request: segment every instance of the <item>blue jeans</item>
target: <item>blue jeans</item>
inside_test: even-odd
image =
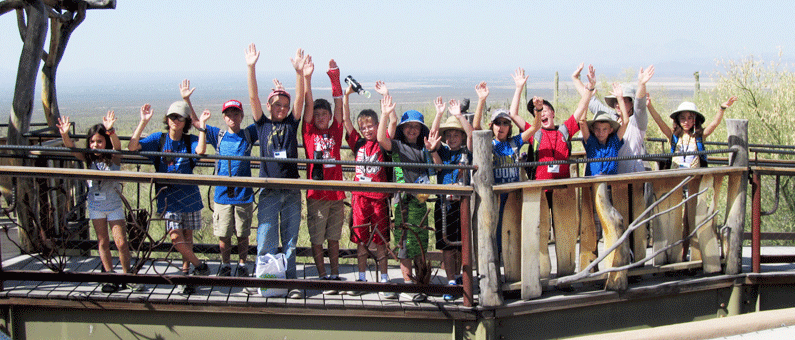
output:
[[[301,219],[301,195],[299,190],[264,189],[260,191],[257,218],[258,216],[257,245],[257,255],[274,254],[278,253],[279,241],[281,237],[282,251],[287,259],[286,279],[296,279],[296,256],[295,252]]]

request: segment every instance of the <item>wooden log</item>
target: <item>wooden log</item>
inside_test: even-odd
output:
[[[631,220],[636,220],[646,208],[645,191],[645,183],[634,183],[630,185],[630,196],[632,199]],[[632,235],[632,251],[634,255],[633,261],[636,262],[645,258],[646,254],[648,234],[648,224],[647,224],[635,230]]]
[[[691,199],[685,203],[685,206],[683,218],[684,223],[683,228],[683,233],[682,237],[685,237],[693,231],[697,225],[696,220],[698,199]],[[690,251],[690,261],[702,260],[699,243],[697,236],[685,241],[683,245],[683,258],[687,258],[688,250]],[[701,177],[695,177],[688,185],[688,196],[693,195],[699,191],[700,187]]]
[[[553,191],[553,207],[552,212],[555,235],[555,245],[557,264],[557,276],[564,276],[574,274],[577,268],[576,251],[577,238],[579,231],[579,222],[577,214],[578,209],[577,205],[573,201],[576,196],[576,188],[562,188]]]
[[[474,172],[472,181],[475,192],[480,198],[477,217],[479,230],[478,235],[478,270],[480,277],[480,286],[479,305],[486,307],[496,307],[504,304],[501,292],[499,257],[497,253],[496,234],[497,209],[496,198],[492,189],[494,182],[492,162],[492,148],[491,141],[493,137],[491,130],[473,131],[473,163],[477,166],[478,170]]]
[[[592,190],[588,187],[582,187],[580,197],[580,240],[579,271],[587,266],[597,258],[598,234],[594,221],[594,215],[593,206],[594,206]]]
[[[619,212],[611,205],[606,183],[600,183],[595,185],[595,197],[596,211],[602,225],[605,249],[611,247],[623,233],[624,229],[622,218]],[[628,283],[627,270],[609,273],[605,286],[606,290],[621,291],[626,290]],[[606,257],[606,266],[615,267],[626,265],[628,262],[628,242],[625,242]]]
[[[698,240],[698,245],[700,252],[704,273],[716,273],[721,271],[720,250],[718,239],[714,227],[714,219],[698,230],[696,237]],[[700,225],[704,220],[714,212],[715,207],[713,199],[707,195],[708,191],[698,197],[695,215],[695,223],[693,227]],[[713,176],[705,175],[701,180],[699,191],[713,188]],[[713,192],[713,197],[718,193]]]
[[[652,224],[653,248],[655,252],[668,246],[668,245],[681,239],[682,229],[682,211],[681,207],[666,214],[663,214],[654,219]],[[682,245],[678,245],[654,257],[654,265],[658,266],[670,263],[681,262]],[[670,196],[656,207],[655,212],[664,211],[681,202],[682,196],[681,190],[678,190]],[[678,184],[670,181],[654,181],[653,185],[656,196],[660,197],[674,188]]]
[[[519,192],[512,192],[508,194],[505,204],[502,221],[502,253],[505,281],[510,282],[521,281],[522,256],[520,251],[522,247],[521,238],[522,206],[522,197],[520,197]]]
[[[540,213],[542,209],[542,197],[546,197],[542,189],[536,188],[534,189],[525,189],[522,193],[522,201],[521,264],[521,298],[527,300],[541,296],[542,290],[540,279],[540,257],[538,256],[542,244],[540,241]]]
[[[729,250],[726,257],[726,274],[736,274],[740,272],[742,268],[741,259],[742,261],[742,234],[745,220],[746,198],[746,194],[748,179],[747,169],[740,177],[733,180],[731,184],[736,186],[734,194],[729,197],[727,224],[730,230],[729,245]],[[737,152],[731,155],[729,162],[730,166],[742,167],[747,168],[748,164],[748,121],[739,119],[726,119],[729,148],[736,150]]]
[[[551,225],[549,205],[546,193],[541,195],[541,201],[539,215],[539,237],[540,243],[539,253],[540,278],[551,278],[551,261],[549,251],[549,246]]]

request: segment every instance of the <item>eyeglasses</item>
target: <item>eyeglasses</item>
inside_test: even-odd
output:
[[[184,122],[186,120],[185,117],[184,117],[177,115],[168,115],[167,117],[172,120],[177,121]]]
[[[493,124],[499,126],[511,126],[512,122],[505,120],[498,120],[493,123]]]

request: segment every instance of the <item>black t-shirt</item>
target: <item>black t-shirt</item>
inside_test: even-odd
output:
[[[297,136],[300,120],[296,120],[291,112],[286,118],[279,122],[273,121],[264,115],[256,122],[257,131],[260,142],[260,157],[288,158],[297,159]],[[299,178],[298,168],[297,163],[266,162],[260,166],[259,177],[278,178]]]

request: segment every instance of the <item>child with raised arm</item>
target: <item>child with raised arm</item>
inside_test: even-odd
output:
[[[195,265],[193,275],[206,275],[210,272],[207,264],[197,258],[193,251],[193,232],[202,228],[201,210],[203,206],[197,185],[171,184],[169,185],[156,185],[157,195],[157,214],[166,220],[166,228],[174,247],[183,257],[182,273],[187,276],[191,264]],[[192,124],[187,103],[181,100],[171,104],[164,118],[168,132],[156,132],[140,140],[142,132],[153,116],[153,110],[148,103],[140,108],[140,121],[132,136],[128,146],[129,151],[172,152],[176,154],[204,154],[206,147],[206,134],[204,128],[206,122],[210,117],[210,112],[205,110],[200,118],[199,136],[187,134]],[[167,173],[192,174],[197,160],[193,158],[175,156],[173,157],[150,157],[154,164],[156,172]],[[187,285],[182,288],[182,294],[193,294],[195,287]]]
[[[297,49],[295,57],[290,60],[296,72],[296,97],[290,113],[290,94],[282,89],[274,89],[269,95],[266,102],[266,107],[271,117],[264,115],[259,95],[255,67],[260,53],[252,42],[246,51],[249,98],[260,144],[260,157],[291,159],[297,159],[297,135],[304,104],[304,74],[303,70],[305,61],[303,50]],[[286,279],[297,279],[295,252],[301,219],[301,190],[287,189],[263,188],[260,192],[258,206],[257,255],[277,254],[280,237],[282,249],[287,259]],[[297,163],[265,162],[260,165],[259,177],[268,178],[299,178]],[[293,289],[288,292],[288,297],[296,299],[303,298],[303,290]]]
[[[99,255],[105,272],[114,272],[108,230],[108,226],[112,228],[113,237],[117,248],[123,273],[129,273],[131,257],[127,239],[127,233],[123,203],[120,196],[121,186],[118,181],[108,180],[104,181],[88,180],[87,206],[88,212],[97,236]],[[108,111],[101,124],[97,124],[91,127],[86,134],[86,149],[106,149],[121,150],[121,144],[113,126],[116,120],[114,111]],[[87,153],[73,152],[73,156],[79,160],[85,162],[87,169],[107,171],[120,171],[121,155],[104,153]],[[61,135],[64,146],[71,148],[76,147],[68,133],[71,124],[68,115],[58,119],[57,126]],[[103,283],[101,289],[105,293],[112,293],[118,291],[121,287],[116,283]],[[142,289],[143,285],[131,283],[125,285],[135,291]]]
[[[673,129],[666,124],[662,119],[651,103],[651,99],[647,98],[646,104],[653,118],[659,127],[661,131],[671,142],[671,153],[699,151],[705,150],[703,141],[711,134],[712,134],[720,123],[726,110],[737,100],[737,96],[732,96],[725,102],[721,104],[715,117],[711,123],[705,128],[702,126],[705,121],[704,115],[699,112],[695,104],[691,102],[682,102],[675,111],[669,115],[673,122]],[[706,155],[678,156],[672,158],[672,169],[684,168],[707,167],[707,162]]]
[[[218,237],[222,263],[217,276],[230,276],[232,272],[230,257],[232,248],[232,234],[236,237],[238,245],[238,263],[234,274],[239,277],[247,277],[249,272],[246,266],[253,213],[253,189],[249,187],[238,187],[216,186],[214,190],[213,229],[214,236]],[[224,103],[221,110],[226,128],[206,125],[207,144],[211,145],[219,155],[230,156],[250,156],[253,145],[257,139],[257,132],[255,123],[243,128],[244,111],[240,101],[232,99]],[[216,160],[215,174],[221,176],[228,176],[251,177],[250,161],[237,160]],[[198,120],[190,100],[191,95],[196,88],[190,88],[190,82],[186,79],[180,85],[180,92],[184,100],[190,107],[191,120],[195,122],[193,126],[199,130]]]
[[[655,67],[651,65],[645,69],[641,68],[638,74],[637,88],[631,84],[622,84],[623,94],[622,100],[628,108],[629,121],[624,137],[624,144],[618,152],[618,156],[638,156],[646,154],[645,141],[648,119],[646,112],[645,99],[647,91],[647,82],[653,77]],[[589,109],[592,113],[605,112],[613,116],[614,121],[618,121],[620,117],[617,106],[618,100],[615,96],[609,95],[604,98],[606,105],[601,103],[596,97],[592,95],[589,105]],[[645,167],[641,159],[618,161],[617,173],[625,173],[645,171]],[[595,71],[592,65],[589,65],[589,72],[587,76],[591,84],[589,91],[595,92]],[[585,87],[578,87],[579,77],[576,78],[575,86],[581,95]]]
[[[382,192],[352,192],[351,205],[353,229],[351,231],[350,241],[357,244],[358,277],[356,281],[367,282],[366,275],[368,251],[367,246],[371,239],[376,247],[376,260],[380,276],[380,282],[386,283],[390,280],[387,271],[387,247],[390,239],[389,228],[389,194]],[[360,132],[355,131],[350,115],[349,96],[354,92],[352,86],[348,86],[343,96],[343,118],[347,142],[354,154],[356,162],[386,162],[389,158],[378,142],[377,133],[379,126],[379,117],[375,111],[368,109],[362,110],[357,117],[357,122]],[[365,182],[388,182],[388,168],[377,166],[357,166],[355,168],[354,181]],[[394,135],[397,124],[397,119],[389,118],[387,135]],[[389,95],[386,86],[380,81],[376,83],[376,90],[383,95]],[[381,292],[383,297],[389,299],[397,299],[397,294],[393,292]],[[361,295],[362,291],[349,291],[345,294],[356,296]],[[381,111],[389,113],[388,108]],[[366,225],[368,227],[356,227]]]
[[[342,115],[342,90],[340,82],[340,72],[335,61],[330,59],[328,74],[332,87],[332,93],[335,103],[333,118],[330,103],[324,99],[313,100],[311,85],[311,77],[315,66],[308,57],[309,62],[304,65],[305,104],[302,131],[307,159],[328,160],[339,160],[343,134]],[[320,280],[339,280],[339,243],[344,217],[344,206],[345,192],[309,189],[306,194],[307,206],[307,226],[314,260]],[[342,180],[342,167],[338,164],[311,164],[307,165],[307,178],[315,180]],[[325,240],[328,244],[328,253],[331,275],[326,275],[323,244]],[[325,290],[324,294],[338,294],[337,290]]]
[[[620,126],[609,113],[601,111],[596,114],[593,120],[586,122],[584,116],[580,121],[584,149],[585,147],[587,159],[617,157],[619,149],[623,146],[624,142],[623,137],[627,128],[629,119],[627,103],[621,100],[617,106],[622,115]],[[585,172],[586,176],[593,176],[617,174],[617,161],[587,162]],[[593,91],[587,91],[582,96],[577,109],[579,111],[585,111],[592,95]],[[614,82],[611,94],[618,98],[623,97],[622,88],[620,84]]]
[[[390,113],[395,108],[390,95],[386,95],[383,100],[382,107],[382,114],[378,129],[378,141],[382,148],[388,152],[396,153],[403,163],[428,163],[427,153],[434,144],[432,135],[429,141],[429,129],[424,123],[424,117],[420,112],[413,110],[404,112],[398,125],[394,139],[387,136],[388,121]],[[401,244],[399,254],[401,271],[405,282],[410,283],[410,277],[412,270],[412,260],[419,259],[423,250],[427,250],[429,236],[428,231],[420,226],[427,209],[427,204],[414,195],[402,194],[396,198],[403,203],[398,204],[395,213],[395,225],[402,225],[404,215],[400,208],[406,208],[406,222],[411,230],[406,232],[405,243]],[[424,168],[403,168],[403,175],[406,183],[429,183],[428,171]],[[412,296],[412,300],[416,302],[424,301],[428,296],[423,293],[418,293]],[[401,243],[402,229],[395,228],[395,239]]]
[[[449,105],[450,116],[442,125],[440,122],[445,110],[445,105],[440,96],[434,101],[437,112],[431,128],[431,135],[438,133],[444,143],[439,146],[434,146],[438,157],[434,156],[434,163],[441,164],[470,165],[472,157],[472,126],[461,112],[461,107],[458,101],[454,99],[450,100]],[[456,285],[456,279],[460,277],[461,263],[461,224],[460,197],[439,195],[439,199],[434,210],[435,223],[436,249],[442,250],[444,268],[449,285]],[[437,170],[437,184],[454,185],[468,185],[468,174],[466,170],[454,169]],[[455,296],[446,293],[443,297],[446,301],[455,300]]]

